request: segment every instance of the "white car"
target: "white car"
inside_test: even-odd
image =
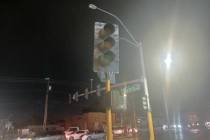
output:
[[[70,138],[71,134],[75,133],[75,132],[79,131],[79,127],[70,127],[65,131],[64,131],[66,139],[68,140]]]
[[[122,127],[114,127],[113,130],[113,136],[123,136],[125,133],[125,129]]]
[[[104,140],[105,138],[105,133],[102,131],[96,131],[92,133],[89,133],[81,137],[81,140]]]
[[[79,140],[82,136],[87,134],[89,131],[87,130],[80,130],[70,135],[69,139],[66,140]]]

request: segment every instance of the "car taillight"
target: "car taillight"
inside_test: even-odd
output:
[[[82,134],[80,137],[80,140],[82,140],[82,137],[86,134]]]
[[[65,134],[65,138],[68,139],[69,137],[69,135],[67,134]]]

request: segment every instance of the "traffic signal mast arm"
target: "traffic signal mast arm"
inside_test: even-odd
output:
[[[125,85],[126,83],[127,85],[132,84],[139,83],[143,80],[139,79],[134,80],[130,81],[117,84],[111,86],[111,90],[112,89],[118,88]],[[93,90],[91,91],[90,91],[87,93],[88,95],[93,94],[97,92],[97,90]],[[81,97],[86,95],[85,91],[84,93],[78,94],[78,97]],[[105,91],[105,87],[101,88],[98,90],[102,91]]]

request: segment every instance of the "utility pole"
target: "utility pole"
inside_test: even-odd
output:
[[[49,77],[44,79],[47,81],[47,85],[45,99],[44,115],[43,125],[43,129],[45,130],[47,125],[48,109],[48,98],[49,92],[51,89],[50,84],[49,86],[50,82],[50,78]]]
[[[91,77],[90,82],[90,91],[94,90],[93,89],[93,79]]]

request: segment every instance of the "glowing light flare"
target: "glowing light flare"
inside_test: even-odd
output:
[[[166,65],[167,70],[169,70],[171,66],[172,60],[171,55],[172,54],[168,53],[164,61],[164,62]]]
[[[127,97],[127,94],[123,94],[124,97]]]

